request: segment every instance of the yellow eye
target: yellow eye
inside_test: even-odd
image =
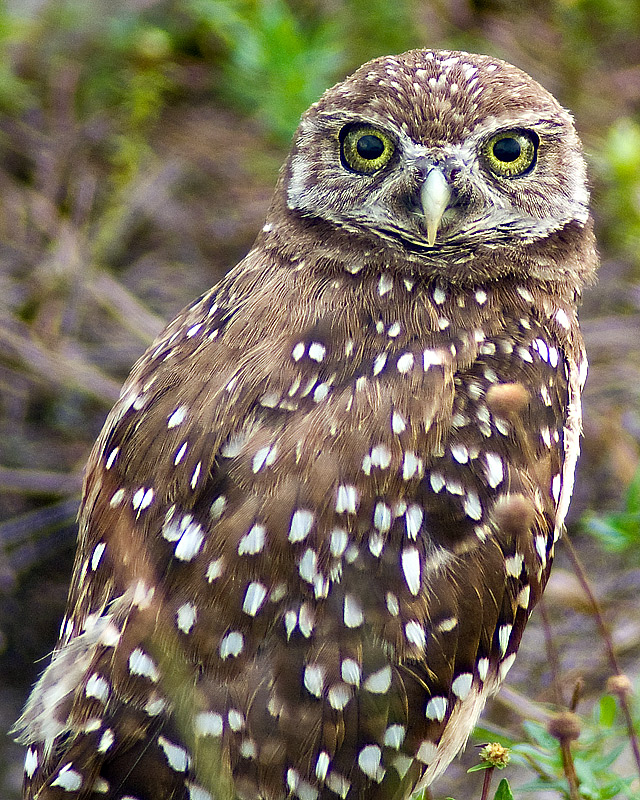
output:
[[[539,139],[533,132],[512,130],[510,131],[503,131],[491,137],[483,146],[482,153],[487,164],[494,173],[503,177],[513,177],[523,175],[535,164]]]
[[[342,148],[342,159],[345,166],[353,171],[364,174],[371,174],[386,166],[395,151],[394,143],[384,132],[372,126],[362,125],[344,127],[340,135]]]

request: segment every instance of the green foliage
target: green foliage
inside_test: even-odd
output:
[[[410,13],[411,4],[405,0],[392,3],[387,0],[352,0],[344,3],[332,14],[313,13],[307,5],[306,14],[284,0],[189,0],[186,9],[195,37],[204,53],[214,54],[221,45],[222,54],[219,58],[223,79],[217,87],[222,99],[256,118],[268,133],[283,141],[289,140],[301,114],[337,77],[376,55],[404,50],[421,43]]]
[[[579,739],[572,743],[571,750],[580,787],[580,795],[587,800],[609,800],[617,797],[637,800],[637,794],[631,790],[632,778],[622,776],[624,769],[618,762],[628,744],[625,725],[615,698],[604,694],[596,704],[591,715],[582,717],[582,729]],[[503,743],[512,749],[513,763],[526,767],[535,777],[519,788],[518,792],[521,796],[556,790],[558,798],[570,798],[569,789],[565,774],[562,752],[558,740],[547,731],[546,727],[538,722],[526,721],[522,725],[527,738],[522,742],[505,735],[501,738]],[[473,738],[497,738],[495,732],[477,728]],[[497,793],[495,797],[510,797]]]
[[[168,96],[190,73],[180,73],[180,67],[204,65],[212,97],[256,119],[267,133],[283,143],[289,140],[302,112],[335,80],[368,58],[388,52],[398,52],[423,43],[413,19],[410,0],[368,0],[350,0],[330,14],[310,3],[302,8],[285,0],[192,0],[166,7],[156,5],[146,8],[115,1],[100,8],[78,0],[54,0],[37,14],[20,16],[0,10],[0,55],[4,56],[0,70],[0,106],[14,111],[37,103],[29,89],[39,90],[38,71],[55,64],[57,69],[72,65],[80,69],[77,100],[79,113],[86,115],[110,110],[129,131],[156,120]],[[22,78],[8,55],[13,42],[29,45],[31,80]],[[126,147],[118,156],[130,162],[131,156]]]
[[[513,795],[511,789],[507,780],[503,778],[500,782],[498,786],[494,796],[494,800],[514,800]]]
[[[24,26],[21,20],[10,14],[4,5],[0,3],[0,112],[19,113],[34,103],[27,82],[17,75],[13,58],[13,50],[16,44],[20,43],[24,36]]]
[[[618,257],[628,258],[635,267],[636,276],[640,276],[640,122],[630,117],[621,116],[612,123],[607,132],[600,151],[594,154],[593,162],[594,170],[603,188],[601,200],[606,222],[611,221],[605,230],[607,244],[611,247]]]
[[[627,490],[622,510],[603,514],[589,513],[583,518],[583,526],[587,531],[595,536],[605,550],[624,554],[635,563],[639,562],[640,528],[640,470],[639,468]]]
[[[349,56],[348,70],[376,56],[392,53],[399,53],[412,48],[425,46],[425,39],[415,20],[415,4],[406,0],[350,0],[342,4],[339,31],[341,50]]]
[[[75,0],[59,0],[45,5],[40,13],[30,17],[4,12],[0,30],[9,32],[4,44],[19,40],[22,47],[21,62],[12,64],[12,79],[31,89],[31,105],[46,102],[44,77],[48,74],[72,75],[75,82],[74,108],[81,120],[99,113],[109,112],[138,125],[153,117],[161,105],[161,94],[170,84],[168,72],[172,51],[169,35],[137,10],[114,4],[111,13],[98,10],[95,5]]]
[[[508,780],[503,778],[500,781],[492,800],[515,800]],[[416,795],[412,800],[419,800],[420,795]],[[447,797],[446,800],[456,800],[451,797]],[[490,765],[481,765],[486,768]],[[470,773],[473,770],[469,770]]]
[[[225,51],[221,64],[223,77],[218,88],[222,99],[248,113],[253,113],[268,131],[281,139],[289,139],[298,122],[300,115],[332,82],[341,63],[335,24],[329,18],[303,19],[282,0],[189,0],[186,7],[206,51],[221,42]],[[212,38],[208,43],[201,33],[207,32]]]

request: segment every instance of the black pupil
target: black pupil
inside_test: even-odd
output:
[[[372,135],[363,135],[358,139],[356,147],[358,153],[363,159],[372,160],[376,159],[382,155],[385,149],[385,144],[378,136]]]
[[[522,149],[519,141],[512,137],[506,137],[499,140],[493,145],[493,153],[496,158],[503,162],[513,162],[520,156]]]

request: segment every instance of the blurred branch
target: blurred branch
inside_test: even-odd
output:
[[[592,590],[580,558],[571,541],[569,535],[565,532],[563,538],[566,550],[576,575],[589,602],[601,636],[605,644],[609,662],[614,675],[624,678],[625,677],[620,668],[614,648],[610,632],[602,614],[599,604]],[[619,692],[618,697],[625,720],[629,738],[639,776],[640,774],[640,748],[626,692]]]
[[[13,469],[0,467],[0,490],[20,492],[27,494],[54,494],[67,495],[80,492],[82,485],[82,474],[23,469]]]
[[[18,574],[32,567],[36,564],[45,562],[54,555],[70,547],[74,539],[75,531],[75,521],[80,497],[75,497],[35,511],[30,512],[0,524],[0,590],[8,590],[13,584]]]
[[[504,707],[521,718],[535,721],[540,723],[545,724],[551,719],[551,713],[544,708],[541,704],[533,701],[523,694],[519,692],[509,685],[502,685],[493,702]],[[487,727],[487,723],[483,721],[483,727]],[[498,729],[495,730],[499,733]]]
[[[68,348],[66,352],[62,350],[54,351],[49,350],[42,344],[35,340],[29,328],[16,320],[4,318],[0,327],[0,349],[19,359],[30,372],[52,384],[68,389],[73,387],[91,396],[108,405],[112,404],[118,399],[120,391],[120,383],[106,375],[96,367]]]
[[[91,280],[86,282],[83,287],[96,303],[115,315],[120,323],[146,344],[150,344],[164,327],[165,323],[161,318],[154,314],[139,300],[120,283],[105,271],[99,271]]]

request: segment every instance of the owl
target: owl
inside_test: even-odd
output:
[[[371,61],[328,91],[302,117],[264,225],[246,259],[174,320],[136,364],[91,454],[85,476],[77,557],[61,639],[17,726],[24,745],[26,798],[77,800],[285,800],[400,800],[436,779],[463,747],[485,704],[512,667],[527,619],[544,588],[570,499],[578,450],[586,360],[576,315],[581,289],[594,276],[596,258],[582,150],[569,114],[531,77],[496,58],[460,52],[419,50]]]

